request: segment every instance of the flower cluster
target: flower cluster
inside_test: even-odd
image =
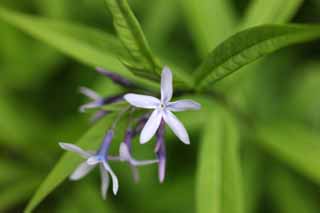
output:
[[[82,87],[79,91],[92,100],[81,106],[79,111],[84,112],[88,109],[98,109],[90,121],[95,122],[113,111],[102,108],[108,105],[120,102],[128,102],[130,106],[121,111],[111,127],[107,132],[98,150],[96,151],[85,151],[76,145],[65,143],[59,143],[62,148],[68,151],[75,152],[87,160],[81,163],[71,175],[69,180],[78,180],[88,174],[94,167],[99,166],[101,177],[101,191],[103,198],[106,198],[107,191],[110,183],[109,176],[111,176],[113,187],[113,193],[116,194],[119,187],[119,182],[117,177],[109,165],[111,161],[125,162],[129,164],[135,181],[139,181],[139,175],[136,167],[158,163],[158,173],[160,182],[163,182],[165,178],[166,162],[165,133],[165,125],[167,124],[176,136],[185,144],[189,144],[190,140],[187,132],[184,126],[172,112],[176,112],[188,110],[200,110],[200,104],[190,100],[183,100],[171,102],[173,94],[173,80],[172,73],[168,67],[164,67],[161,76],[161,98],[159,99],[151,96],[132,93],[124,93],[118,94],[108,97],[102,97],[94,91],[88,88]],[[140,135],[140,143],[143,144],[149,142],[156,134],[156,140],[155,151],[156,159],[150,160],[136,160],[132,154],[132,140],[138,135]],[[108,151],[112,141],[117,122],[123,117],[125,113],[129,114],[128,126],[123,140],[120,144],[119,152],[119,156],[111,156]],[[141,88],[127,80],[117,74],[106,71],[100,68],[96,68],[98,72],[109,78],[114,82],[129,90],[141,90]],[[150,112],[140,114],[138,108],[154,110]],[[137,112],[137,117],[133,118],[134,112]]]

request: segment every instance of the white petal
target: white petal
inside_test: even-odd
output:
[[[176,112],[190,110],[199,110],[201,107],[202,106],[198,103],[191,100],[181,100],[174,102],[170,102],[167,106],[166,108],[167,110]]]
[[[107,171],[105,170],[103,165],[100,165],[101,182],[101,191],[103,199],[106,199],[108,187],[109,187],[110,181],[109,176]]]
[[[124,96],[124,99],[132,105],[139,108],[152,109],[156,108],[160,104],[160,100],[156,98],[151,96],[135,94],[129,93]]]
[[[96,156],[91,156],[93,157],[88,158],[87,162],[86,160],[87,164],[91,165],[95,165],[99,163],[101,160],[100,158]]]
[[[73,144],[65,143],[60,142],[59,144],[62,149],[69,151],[74,152],[78,154],[84,158],[88,158],[92,156],[91,155],[90,153],[83,150],[79,147]]]
[[[157,163],[158,163],[158,160],[157,159],[153,160],[139,160],[131,159],[131,164],[135,166],[143,166],[152,164]]]
[[[130,161],[131,158],[129,150],[126,144],[125,143],[121,143],[120,146],[119,154],[121,162],[122,161]]]
[[[165,66],[162,71],[161,80],[161,101],[164,103],[166,103],[170,101],[172,97],[173,93],[172,78],[172,74],[171,70],[167,67]]]
[[[87,110],[89,109],[93,109],[96,108],[101,107],[101,103],[100,103],[96,101],[95,102],[91,102],[80,106],[79,109],[79,111],[83,113]]]
[[[85,176],[95,167],[94,165],[90,165],[85,162],[84,162],[80,164],[71,175],[70,177],[70,181],[71,180],[75,181],[80,179]]]
[[[96,100],[101,99],[103,98],[94,91],[86,87],[80,87],[80,93],[81,93],[86,96],[93,100]]]
[[[190,144],[190,142],[188,134],[184,126],[183,125],[174,114],[169,111],[165,111],[163,114],[164,119],[165,121],[169,126],[175,134],[182,142],[186,144]]]
[[[111,176],[113,185],[113,191],[114,195],[116,195],[118,191],[119,187],[118,179],[117,177],[110,167],[107,163],[108,162],[103,161],[103,165],[104,167],[108,172]]]
[[[148,142],[154,135],[159,127],[160,123],[161,123],[162,115],[162,111],[161,111],[157,109],[153,111],[145,125],[143,129],[142,130],[140,137],[140,143],[143,143],[141,144]]]

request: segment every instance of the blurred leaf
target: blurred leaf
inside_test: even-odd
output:
[[[205,56],[210,51],[214,48],[222,41],[232,33],[235,26],[236,20],[235,14],[231,7],[229,0],[179,0],[181,3],[181,7],[184,9],[187,22],[191,30],[191,32],[199,50],[201,56]]]
[[[51,171],[47,177],[42,183],[34,195],[26,208],[25,212],[30,212],[49,194],[67,178],[73,171],[79,163],[84,160],[76,154],[70,152],[66,152],[57,163]],[[107,119],[103,120],[93,127],[82,137],[75,144],[82,148],[86,150],[96,149],[103,138],[103,136],[107,130],[114,117],[113,115],[109,115]],[[118,127],[116,131],[120,131]],[[58,144],[56,149],[59,149]]]
[[[243,29],[254,26],[264,24],[278,24],[285,23],[291,19],[303,2],[303,0],[287,0],[283,1],[279,0],[267,0],[269,1],[261,0],[253,0],[249,6],[245,19],[241,25],[241,29]]]
[[[245,147],[241,149],[242,153],[243,164],[243,189],[245,196],[245,200],[244,198],[245,203],[244,208],[245,206],[245,213],[253,213],[257,212],[260,198],[261,200],[263,189],[263,184],[261,184],[264,180],[264,172],[265,168],[264,163],[264,153],[259,150],[256,146],[251,146],[253,142],[249,142]]]
[[[154,0],[148,9],[145,13],[146,13],[146,17],[142,20],[143,22],[142,24],[145,30],[144,30],[146,35],[149,39],[151,46],[155,46],[162,49],[168,48],[167,42],[169,35],[174,28],[178,23],[180,17],[179,8],[177,4],[177,0]],[[173,50],[169,48],[168,53]]]
[[[159,79],[160,74],[162,66],[156,59],[153,55],[139,23],[134,14],[131,10],[127,0],[106,0],[109,9],[113,17],[113,22],[119,37],[122,43],[126,48],[132,58],[133,65],[130,61],[124,61],[125,65],[129,67],[135,74],[148,78],[155,80]]]
[[[320,26],[296,25],[285,25],[281,26],[275,25],[266,25],[248,29],[238,33],[233,36],[214,49],[198,68],[196,73],[198,89],[203,89],[213,83],[222,79],[228,75],[238,70],[242,67],[264,56],[284,47],[317,39],[320,37]]]
[[[95,184],[89,181],[83,181],[76,187],[72,193],[64,198],[58,207],[57,212],[58,212],[79,213],[98,212],[109,213],[114,212],[110,200],[105,200],[101,199],[100,191],[98,189],[99,187]]]
[[[35,17],[18,13],[2,8],[0,8],[0,19],[14,26],[40,40],[47,43],[56,48],[60,51],[82,62],[91,66],[99,66],[118,73],[151,88],[155,88],[155,85],[148,81],[133,76],[117,59],[119,57],[128,57],[121,44],[116,39],[116,38],[101,31],[78,25],[76,25],[64,22],[55,21],[45,18]]]
[[[239,146],[239,137],[236,124],[229,113],[222,109],[207,117],[208,122],[205,127],[200,154],[200,158],[198,166],[197,188],[197,213],[206,213],[210,212],[215,213],[231,213],[242,213],[244,209],[242,186],[242,178],[240,165]]]
[[[9,184],[4,188],[1,190],[0,199],[0,211],[3,212],[9,208],[9,207],[13,207],[16,204],[26,200],[30,196],[32,192],[39,183],[39,179],[31,176],[28,177],[24,178],[23,178],[17,182]]]
[[[319,61],[313,61],[302,65],[302,66],[297,68],[297,74],[290,83],[290,91],[289,98],[285,99],[286,107],[286,112],[290,112],[292,116],[302,121],[307,122],[311,124],[315,127],[320,127],[320,113],[319,109],[320,105],[320,100],[315,97],[314,91],[320,91],[320,65]]]
[[[270,185],[270,190],[269,192],[272,196],[272,200],[277,208],[277,212],[286,213],[318,213],[320,208],[318,198],[318,196],[309,184],[298,178],[284,169],[277,168],[272,174],[269,181]]]
[[[320,157],[320,135],[315,133],[306,127],[301,124],[293,122],[281,122],[277,121],[271,123],[259,124],[258,131],[258,136],[260,139],[259,144],[272,155],[278,158],[286,163],[290,166],[311,179],[318,184],[320,184],[319,155]]]

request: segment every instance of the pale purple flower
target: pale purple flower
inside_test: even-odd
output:
[[[104,138],[103,142],[101,146],[97,152],[89,151],[84,151],[79,147],[73,144],[65,143],[59,143],[60,147],[68,151],[74,152],[78,154],[87,160],[81,163],[71,175],[69,180],[78,180],[85,176],[94,168],[99,164],[100,171],[101,175],[101,192],[104,199],[106,198],[107,191],[110,183],[109,176],[110,175],[112,179],[113,189],[113,193],[116,195],[118,191],[119,185],[117,177],[111,168],[108,163],[109,160],[121,160],[117,157],[108,156],[108,150],[111,143],[112,139],[114,133],[113,130],[109,130]]]
[[[188,134],[184,126],[172,112],[176,112],[188,110],[198,110],[201,108],[200,104],[191,100],[183,100],[172,102],[170,102],[173,95],[172,74],[171,70],[167,67],[164,67],[162,71],[161,80],[161,99],[156,98],[151,96],[136,94],[125,94],[124,99],[132,105],[139,108],[150,109],[154,109],[142,131],[140,137],[140,142],[145,143],[149,141],[155,134],[160,124],[162,119],[165,121],[179,139],[186,144],[189,144],[190,142]]]
[[[126,132],[125,139],[123,140],[125,141],[120,144],[120,161],[124,161],[128,162],[132,171],[135,182],[138,182],[139,180],[139,174],[137,168],[139,166],[143,166],[153,164],[158,162],[158,160],[136,160],[132,155],[132,150],[131,145],[133,134],[131,128],[128,128]]]
[[[84,112],[88,109],[98,108],[108,104],[111,104],[119,102],[123,100],[123,94],[120,94],[104,98],[94,91],[86,87],[80,87],[80,93],[81,93],[91,99],[91,101],[90,102],[80,106],[80,112]]]

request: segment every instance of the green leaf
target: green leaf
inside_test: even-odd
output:
[[[230,2],[226,0],[179,0],[182,8],[184,9],[186,19],[196,44],[199,50],[200,55],[204,56],[215,47],[228,36],[232,33],[235,26],[236,20],[234,12],[231,7]]]
[[[196,80],[199,90],[204,89],[211,84],[222,79],[228,75],[238,70],[242,67],[258,59],[284,47],[313,40],[320,38],[320,26],[298,25],[263,25],[265,26],[254,27],[236,34],[224,42],[211,52],[204,60],[195,73],[197,80]]]
[[[119,37],[122,43],[128,51],[131,57],[133,62],[125,62],[125,65],[129,67],[133,72],[139,75],[152,79],[159,79],[160,74],[162,66],[153,55],[139,23],[134,14],[131,10],[127,0],[106,0],[109,9],[113,17],[113,22]]]
[[[197,175],[197,190],[196,194],[197,210],[198,213],[231,213],[243,213],[243,208],[242,179],[240,166],[239,145],[239,137],[235,121],[232,118],[230,114],[222,109],[216,110],[215,113],[207,117],[208,122],[204,130]]]
[[[115,37],[104,32],[87,27],[82,26],[69,23],[56,21],[46,18],[35,17],[14,12],[0,7],[0,19],[42,41],[54,47],[63,53],[76,59],[83,63],[92,66],[98,66],[120,74],[131,80],[136,81],[140,84],[147,86],[150,88],[157,88],[156,85],[148,81],[136,77],[124,67],[118,59],[120,57],[125,58],[129,57],[125,50]]]
[[[73,171],[79,163],[84,160],[76,154],[69,152],[65,152],[61,158],[37,190],[36,192],[27,206],[25,212],[31,212],[36,206],[68,177]],[[105,133],[110,125],[114,118],[114,115],[109,115],[107,119],[103,120],[89,130],[84,136],[80,138],[76,144],[77,145],[85,150],[92,150],[96,149],[101,142]],[[120,136],[116,133],[116,137]],[[59,149],[58,144],[57,145],[57,149]],[[116,138],[113,140],[118,141]]]
[[[273,122],[264,124],[259,124],[257,132],[260,139],[259,144],[272,155],[276,157],[284,162],[304,175],[308,177],[320,185],[319,155],[320,157],[320,135],[312,131],[306,127],[298,123],[292,122],[281,122],[277,121]]]
[[[245,29],[245,28],[263,24],[280,24],[285,23],[291,19],[303,2],[303,0],[285,0],[287,1],[271,0],[266,1],[264,0],[255,0],[251,2],[251,3],[246,13],[246,17],[241,25],[241,29]]]

